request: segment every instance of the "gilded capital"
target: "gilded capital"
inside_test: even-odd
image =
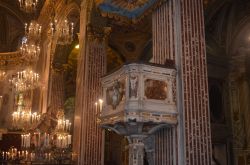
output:
[[[87,28],[87,35],[89,40],[92,41],[97,41],[101,42],[105,41],[109,38],[111,31],[111,27],[94,27],[90,25],[88,25]]]

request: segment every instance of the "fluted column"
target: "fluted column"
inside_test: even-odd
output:
[[[85,88],[85,74],[86,65],[85,67],[86,55],[86,37],[87,25],[89,21],[88,16],[89,18],[90,12],[90,7],[88,6],[91,6],[88,0],[84,0],[81,2],[80,19],[80,32],[78,36],[79,40],[79,49],[80,51],[78,57],[77,71],[76,84],[76,93],[74,121],[73,143],[73,151],[77,158],[75,158],[79,165],[82,163],[80,161],[81,153],[82,144],[81,146],[82,121],[83,121],[82,115],[84,102],[83,101],[84,97],[86,97],[84,88]]]
[[[51,112],[55,114],[56,114],[57,110],[61,108],[63,108],[64,104],[65,91],[64,88],[64,78],[63,71],[58,71],[54,69],[52,69],[51,74],[52,74],[51,78],[52,78],[51,97],[51,106],[50,104]]]
[[[76,89],[77,87],[76,96],[76,108],[75,112],[74,133],[73,149],[78,155],[78,165],[101,165],[103,161],[103,139],[104,135],[102,129],[98,127],[97,122],[97,116],[95,108],[95,103],[102,95],[102,90],[100,78],[106,73],[106,40],[105,29],[101,28],[97,29],[88,26],[89,9],[87,4],[83,4],[81,12],[81,29],[79,38],[80,44],[80,52],[78,61],[77,76]]]
[[[154,12],[152,20],[153,22],[153,55],[152,62],[164,64],[167,59],[174,60],[178,73],[177,77],[176,90],[177,105],[179,113],[179,120],[175,139],[177,140],[178,152],[172,155],[168,154],[169,150],[171,153],[171,148],[167,149],[158,150],[161,155],[167,157],[165,162],[164,158],[156,158],[156,161],[160,161],[159,165],[170,165],[175,164],[175,161],[168,163],[167,160],[174,159],[176,155],[178,158],[178,164],[197,165],[207,165],[211,164],[211,146],[210,123],[210,119],[208,107],[207,67],[205,47],[205,43],[203,5],[203,0],[169,0]],[[158,134],[158,139],[169,137],[174,138],[168,135],[164,137],[164,132]],[[172,141],[166,141],[167,144]]]
[[[153,43],[153,57],[151,61],[151,62],[160,64],[164,64],[166,60],[167,59],[174,60],[175,53],[174,44],[175,39],[174,36],[174,30],[173,25],[174,27],[173,10],[174,10],[173,6],[173,2],[174,1],[170,0],[164,4],[157,9],[152,15],[152,31],[153,35],[152,39]]]
[[[97,126],[97,116],[96,112],[95,103],[98,99],[102,97],[102,91],[101,82],[100,78],[106,73],[106,47],[105,40],[96,37],[92,32],[88,32],[86,47],[86,58],[85,69],[83,73],[84,75],[84,80],[85,86],[84,86],[83,102],[82,115],[81,142],[80,161],[82,165],[101,165],[103,160],[102,156],[103,148],[103,130]]]

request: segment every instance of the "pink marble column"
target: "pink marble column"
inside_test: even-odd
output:
[[[156,161],[164,160],[164,163],[157,163],[166,165],[178,164],[197,165],[207,165],[211,164],[211,146],[210,123],[210,119],[208,107],[207,67],[205,47],[205,42],[203,6],[203,0],[169,0],[154,12],[152,20],[153,24],[153,55],[152,62],[163,64],[165,63],[166,59],[174,60],[175,62],[178,74],[177,79],[176,94],[177,92],[177,105],[179,113],[179,122],[176,129],[177,137],[176,135],[178,152],[173,155],[169,155],[168,152],[171,151],[171,144],[165,146],[169,148],[160,150],[156,145],[156,149],[162,157],[158,158],[156,157]],[[165,162],[165,158],[161,158],[165,156],[169,159],[179,158],[177,162]],[[166,138],[163,132],[156,135],[159,138]],[[163,139],[162,144],[172,142],[167,140],[165,143]]]
[[[81,4],[80,19],[80,29],[79,40],[80,52],[78,56],[77,72],[76,83],[76,91],[75,110],[74,121],[73,142],[73,151],[76,156],[74,158],[77,162],[77,164],[81,164],[80,158],[82,157],[81,152],[82,145],[81,144],[82,123],[83,119],[82,117],[83,105],[84,107],[83,100],[85,96],[86,98],[84,87],[85,89],[85,72],[86,66],[85,68],[86,58],[86,35],[88,20],[89,10],[87,1],[83,1]]]
[[[63,71],[56,71],[53,69],[52,68],[51,75],[52,80],[51,95],[51,100],[50,109],[52,113],[56,114],[58,110],[64,107],[64,98],[65,94],[64,85],[64,80]]]
[[[97,32],[93,29],[88,26],[87,29],[87,21],[88,15],[87,8],[84,8],[81,12],[81,17],[85,18],[81,23],[81,27],[82,27],[79,38],[80,44],[80,53],[78,61],[77,79],[76,104],[75,114],[74,129],[73,150],[78,156],[78,165],[101,165],[103,161],[103,131],[97,124],[97,116],[95,108],[95,103],[98,99],[102,97],[102,90],[100,78],[106,73],[106,40],[105,34],[103,29]]]

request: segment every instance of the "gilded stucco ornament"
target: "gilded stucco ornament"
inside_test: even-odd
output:
[[[26,65],[30,64],[30,61],[28,61],[24,58],[25,57],[21,55],[19,51],[14,51],[16,52],[12,52],[0,53],[0,68],[8,69],[10,68],[14,68],[22,66],[26,66]]]
[[[91,42],[92,41],[102,42],[107,40],[111,32],[111,27],[96,27],[89,25],[87,27],[87,32],[88,38]]]

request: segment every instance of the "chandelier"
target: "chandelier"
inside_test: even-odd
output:
[[[21,55],[24,55],[22,56],[26,59],[24,60],[33,61],[37,61],[39,57],[40,53],[40,47],[37,45],[35,44],[25,43],[21,45],[20,50]]]
[[[17,73],[13,75],[12,79],[9,80],[11,84],[16,91],[17,92],[23,92],[23,91],[35,89],[39,84],[39,75],[40,74],[36,73],[29,68],[23,71]]]
[[[19,6],[21,10],[28,13],[32,13],[35,12],[38,4],[38,0],[19,0]]]
[[[55,130],[56,140],[56,146],[59,148],[68,148],[71,143],[71,139],[72,135],[70,133],[71,128],[71,124],[68,119],[67,121],[64,116],[64,112],[61,110],[59,110],[57,114],[57,125]]]
[[[29,40],[30,41],[35,42],[39,42],[41,38],[42,26],[35,21],[33,21],[35,20],[31,21],[29,25],[26,22],[25,25],[25,34]]]
[[[37,112],[31,113],[31,108],[27,109],[23,108],[22,110],[19,110],[12,113],[12,117],[13,127],[19,129],[27,128],[27,126],[29,126],[33,124],[38,123],[40,119],[40,115],[37,114]]]
[[[34,129],[24,130],[21,136],[21,151],[14,148],[2,153],[2,158],[7,161],[11,161],[15,160],[20,161],[28,161],[37,162],[43,164],[62,164],[62,162],[69,164],[73,164],[76,155],[73,153],[71,151],[72,136],[70,133],[71,128],[71,124],[69,120],[65,119],[63,110],[59,110],[57,114],[57,119],[55,119],[57,123],[54,131],[49,132],[43,132],[38,129]],[[29,118],[24,120],[31,122],[36,122],[40,120],[35,121],[35,119],[40,119],[40,116],[33,114],[33,118],[30,112]],[[22,93],[19,97],[18,103],[22,108],[23,102],[23,98]]]
[[[70,44],[73,40],[74,24],[73,22],[69,22],[66,18],[62,23],[58,23],[58,21],[53,19],[54,20],[50,23],[52,36],[56,35],[54,34],[56,33],[58,37],[57,42],[57,44],[61,45],[65,45]]]
[[[40,119],[40,115],[36,112],[32,113],[31,110],[31,105],[29,105],[25,104],[25,102],[24,98],[23,93],[19,93],[18,96],[17,109],[16,111],[12,113],[12,124],[13,128],[17,129],[28,130],[33,125],[38,123]]]

